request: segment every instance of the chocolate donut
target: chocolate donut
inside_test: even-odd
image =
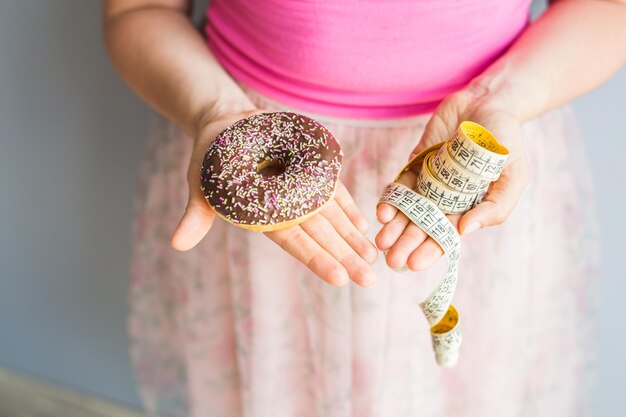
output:
[[[200,176],[202,189],[207,201],[217,214],[236,226],[255,231],[269,231],[282,229],[299,223],[321,210],[333,197],[338,181],[343,155],[340,145],[328,130],[317,122],[305,116],[289,112],[274,112],[258,114],[238,121],[220,133],[209,147],[204,158]]]

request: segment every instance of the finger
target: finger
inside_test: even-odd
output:
[[[385,224],[392,220],[396,216],[397,210],[395,207],[385,203],[383,203],[378,205],[377,210],[377,219],[381,224]]]
[[[504,222],[513,210],[525,188],[528,181],[528,175],[522,170],[512,169],[509,171],[503,172],[499,179],[492,185],[483,201],[471,210],[464,214],[459,225],[459,229],[464,236],[483,227],[498,225]]]
[[[200,163],[192,158],[188,175],[189,193],[189,198],[187,206],[183,215],[171,239],[171,244],[174,249],[181,251],[185,251],[191,249],[199,243],[209,231],[215,218],[215,214],[206,201],[200,187]]]
[[[366,287],[373,285],[375,277],[374,272],[366,261],[359,256],[337,232],[329,221],[322,216],[315,216],[300,224],[303,230],[310,236],[326,251],[339,261],[345,269],[352,280],[359,285]]]
[[[376,260],[378,255],[376,247],[360,232],[350,220],[347,215],[334,200],[319,213],[326,218],[333,226],[339,235],[366,261],[372,265]]]
[[[350,220],[362,233],[366,233],[369,228],[369,225],[363,213],[358,207],[347,189],[341,182],[338,182],[334,199],[343,210]]]
[[[407,266],[414,271],[418,271],[427,269],[433,265],[444,253],[443,249],[440,246],[432,237],[428,236],[410,255],[407,261]],[[449,214],[447,217],[454,227],[457,228],[461,218],[461,215],[457,214]]]
[[[415,224],[411,222],[411,223],[407,225],[404,231],[395,244],[390,249],[386,256],[386,261],[388,266],[393,269],[398,269],[404,267],[407,263],[409,257],[428,236]]]
[[[382,203],[377,206],[377,219],[381,224],[385,224],[389,222],[394,219],[398,210],[394,207],[386,203]],[[400,183],[412,189],[416,187],[417,176],[414,172],[408,171],[404,172],[396,182]]]
[[[411,253],[407,261],[407,266],[414,271],[422,271],[431,267],[444,253],[440,245],[429,236],[418,248]]]
[[[298,225],[287,229],[278,231],[265,233],[270,239],[276,243],[284,250],[310,269],[313,273],[331,285],[339,287],[345,285],[349,279],[346,269],[334,258],[326,251]]]
[[[202,201],[190,200],[184,214],[181,219],[171,239],[171,246],[175,249],[181,251],[186,251],[196,246],[204,237],[210,229],[213,223],[215,215],[204,199]]]
[[[391,221],[384,225],[375,238],[375,242],[378,248],[383,251],[389,250],[396,242],[402,234],[410,221],[401,211],[397,211],[395,217]]]
[[[254,111],[244,112],[222,120],[208,124],[205,128],[201,129],[199,135],[194,144],[187,175],[187,180],[189,188],[189,200],[185,211],[171,239],[171,246],[178,250],[183,251],[191,249],[201,241],[210,229],[215,218],[215,214],[206,201],[200,187],[200,171],[206,150],[217,134],[228,126],[240,119],[260,112],[255,110]]]

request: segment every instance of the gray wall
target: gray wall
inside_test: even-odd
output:
[[[134,182],[151,112],[130,93],[111,68],[101,44],[98,1],[75,0],[40,1],[32,0],[1,0],[0,5],[0,366],[38,376],[76,389],[130,404],[138,403],[129,366],[125,328],[127,271],[129,263],[129,231]],[[626,408],[620,397],[626,384],[626,359],[618,354],[626,351],[626,329],[616,318],[626,319],[624,251],[625,220],[620,212],[626,203],[625,196],[615,196],[617,176],[625,177],[619,159],[626,151],[626,69],[609,83],[574,104],[587,139],[596,181],[599,187],[598,205],[603,227],[605,273],[602,284],[601,359],[595,401],[596,416],[626,415]]]
[[[100,35],[99,1],[1,0],[0,8],[0,365],[55,381],[89,392],[130,403],[137,402],[128,360],[125,331],[127,269],[129,262],[129,230],[134,183],[150,113],[117,77],[107,59]]]
[[[600,333],[599,370],[594,403],[597,416],[626,416],[626,403],[624,399],[626,387],[626,247],[624,240],[626,233],[626,219],[623,214],[626,203],[626,194],[624,190],[624,179],[626,179],[626,164],[623,158],[626,153],[626,66],[617,76],[593,92],[575,102],[574,107],[587,140],[587,148],[591,160],[596,188],[597,207],[601,225],[603,252],[603,270],[601,286]]]

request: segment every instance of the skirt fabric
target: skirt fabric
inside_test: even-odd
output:
[[[595,360],[595,303],[599,261],[593,190],[583,144],[570,108],[564,106],[524,125],[525,144],[531,171],[531,181],[510,218],[504,224],[476,232],[463,239],[458,288],[454,302],[460,313],[464,341],[458,366],[448,369],[437,368],[431,346],[428,325],[417,306],[441,277],[447,261],[443,259],[425,273],[395,272],[386,266],[382,254],[375,265],[377,284],[368,290],[351,283],[338,289],[323,282],[262,234],[241,230],[218,220],[199,246],[183,254],[172,249],[168,243],[187,202],[186,172],[193,140],[172,124],[157,117],[146,148],[135,204],[133,258],[129,297],[130,306],[129,331],[133,367],[144,407],[154,416],[181,417],[435,417],[586,416]],[[371,223],[369,235],[372,240],[380,227],[375,218],[375,206],[381,191],[403,164],[422,133],[429,116],[383,122],[359,122],[316,116],[341,142],[346,156],[341,178]],[[260,109],[284,110],[280,105],[246,89]]]

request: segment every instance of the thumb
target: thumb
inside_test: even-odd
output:
[[[209,231],[213,223],[215,216],[215,212],[209,205],[206,200],[200,187],[200,159],[192,157],[188,174],[189,194],[189,198],[187,206],[183,215],[171,239],[171,246],[175,249],[181,251],[186,251],[197,245]]]
[[[215,216],[215,212],[206,201],[200,186],[200,172],[207,148],[219,133],[237,121],[255,114],[263,112],[258,110],[251,110],[233,114],[218,120],[214,120],[203,128],[196,139],[189,166],[187,180],[189,187],[189,200],[185,211],[171,239],[171,245],[175,250],[186,251],[197,245],[206,235],[212,226]]]
[[[491,187],[485,199],[475,207],[464,214],[459,223],[459,230],[462,235],[470,233],[484,227],[502,224],[509,216],[513,210],[526,186],[527,180],[525,176],[519,175],[510,175],[508,171],[501,176]]]
[[[196,246],[201,241],[211,228],[216,215],[203,198],[201,202],[194,199],[190,199],[185,211],[171,239],[171,246],[175,249],[181,251],[186,251]]]
[[[499,224],[503,222],[506,217],[499,208],[498,204],[491,201],[484,201],[463,215],[459,223],[458,228],[461,235],[466,235],[486,226]]]

